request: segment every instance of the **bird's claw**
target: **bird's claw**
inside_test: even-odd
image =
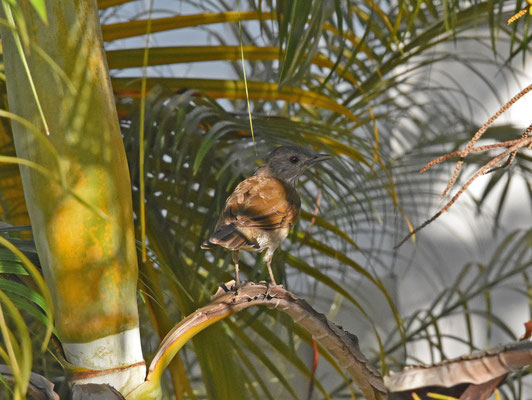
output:
[[[230,290],[226,285],[224,285],[226,284],[222,282],[220,286],[223,290],[223,291],[227,293],[228,292],[234,288],[232,286]]]

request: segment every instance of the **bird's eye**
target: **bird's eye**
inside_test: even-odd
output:
[[[299,158],[297,156],[294,156],[290,157],[290,162],[294,164],[297,164],[299,162]]]

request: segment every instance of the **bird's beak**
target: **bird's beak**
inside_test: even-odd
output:
[[[319,154],[315,154],[310,160],[308,160],[309,165],[312,165],[318,162],[324,161],[332,158],[330,155],[322,153],[317,153]]]

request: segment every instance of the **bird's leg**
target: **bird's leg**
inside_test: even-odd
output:
[[[268,248],[264,256],[264,260],[267,266],[271,281],[272,285],[275,286],[276,286],[275,278],[274,277],[271,267],[271,263],[273,255],[274,249],[273,251],[269,248]]]
[[[239,251],[233,251],[232,254],[232,258],[234,263],[235,269],[235,289],[238,289],[239,285],[240,287],[239,272]]]

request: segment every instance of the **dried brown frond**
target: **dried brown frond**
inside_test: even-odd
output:
[[[429,219],[413,230],[397,245],[393,248],[398,248],[412,236],[428,225],[449,209],[474,181],[480,176],[508,166],[513,162],[518,150],[525,147],[532,148],[532,139],[530,135],[532,132],[532,124],[526,129],[520,139],[512,140],[500,143],[482,146],[474,147],[475,143],[480,139],[490,125],[501,115],[506,111],[518,100],[532,90],[532,83],[511,99],[503,106],[479,129],[468,143],[465,149],[443,155],[431,161],[424,166],[420,173],[424,173],[431,167],[453,157],[461,157],[457,163],[453,174],[441,196],[443,198],[449,191],[454,184],[458,176],[466,156],[473,153],[490,150],[498,148],[507,148],[504,152],[496,156],[479,169],[442,208]],[[509,158],[502,164],[496,165],[506,157]]]
[[[431,365],[422,365],[405,367],[402,371],[384,377],[385,384],[390,392],[390,398],[413,398],[407,395],[416,392],[425,398],[428,391],[436,390],[442,396],[430,398],[450,398],[446,396],[455,396],[461,399],[487,399],[506,376],[507,374],[528,367],[532,360],[532,343],[528,340],[524,341],[515,342],[463,356]],[[486,394],[481,396],[481,392]]]
[[[506,161],[506,162],[498,166],[496,166],[487,171],[486,174],[491,173],[499,169],[504,168],[505,168],[511,164],[515,158],[517,151],[512,152]],[[532,131],[532,123],[525,131],[522,136],[522,138],[525,138],[530,137],[529,136]],[[532,144],[529,144],[528,147],[530,149],[532,145]]]
[[[511,99],[504,105],[493,115],[488,120],[475,134],[460,155],[461,159],[458,161],[453,174],[441,196],[443,198],[454,184],[458,176],[464,161],[463,160],[471,151],[474,145],[482,136],[486,131],[491,124],[501,115],[505,112],[517,101],[530,91],[532,90],[532,84],[531,84],[516,95]]]
[[[521,139],[514,139],[516,140],[507,141],[499,143],[488,145],[481,146],[472,148],[469,153],[473,153],[485,151],[504,147],[508,148],[521,141]],[[457,157],[463,157],[464,150],[459,150],[454,152],[446,154],[437,158],[426,164],[420,172],[422,174],[426,172],[429,168],[446,160],[452,158]]]

